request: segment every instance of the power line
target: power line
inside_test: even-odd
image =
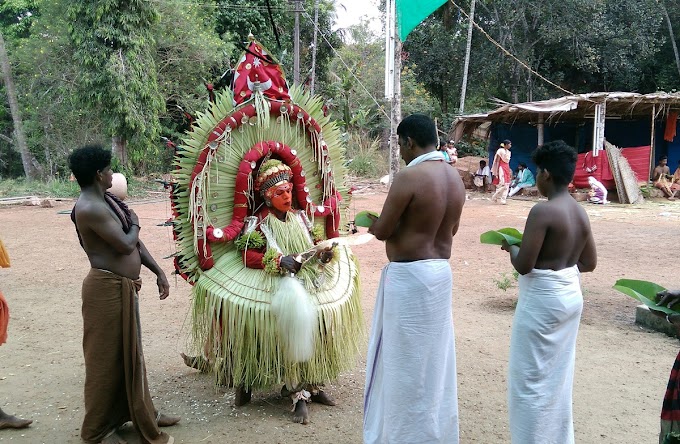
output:
[[[354,73],[355,72],[351,69],[333,46],[326,37],[326,35],[321,31],[319,27],[315,25],[313,20],[306,10],[303,9],[302,13],[312,24],[312,26],[316,27],[317,32],[320,34],[331,49],[335,55],[341,62],[352,76],[357,82],[364,90],[368,96],[376,105],[382,114],[389,120],[390,116],[386,113],[382,106],[372,94],[368,90],[365,86]]]
[[[479,25],[474,20],[470,20],[470,17],[465,10],[456,4],[454,0],[449,0],[451,4],[457,8],[486,38],[496,46],[505,54],[513,59],[530,72],[542,80],[569,95],[574,95],[576,94],[563,88],[540,74],[534,70],[523,61],[521,60],[501,45],[494,39]]]
[[[254,5],[232,4],[219,3],[221,4],[190,1],[189,0],[183,1],[176,1],[174,3],[190,6],[198,6],[204,8],[238,10],[255,10],[259,12],[267,12],[268,10],[267,6]],[[271,11],[282,11],[286,12],[290,9],[283,7],[272,7]],[[168,0],[148,0],[154,3],[161,4],[166,4]]]

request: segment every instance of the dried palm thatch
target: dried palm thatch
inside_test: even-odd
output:
[[[643,203],[644,199],[639,186],[637,178],[626,158],[621,155],[621,150],[609,142],[605,141],[605,150],[607,154],[610,167],[613,174],[620,203],[631,204]]]

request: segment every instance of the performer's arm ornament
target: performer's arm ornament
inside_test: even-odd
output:
[[[272,274],[280,274],[281,272],[280,262],[282,254],[277,251],[273,249],[269,249],[264,255],[262,261],[265,271]]]

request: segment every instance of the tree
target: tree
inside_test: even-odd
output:
[[[14,133],[16,137],[16,146],[21,155],[25,175],[28,180],[32,180],[39,179],[42,175],[42,170],[39,164],[29,150],[27,144],[15,89],[9,59],[6,51],[4,39],[0,31],[0,65],[2,69],[4,85],[6,90],[14,127]]]
[[[158,87],[155,59],[156,41],[152,31],[159,18],[157,10],[153,3],[146,1],[109,0],[105,1],[86,0],[72,3],[68,10],[69,34],[75,49],[74,58],[81,71],[79,78],[84,104],[94,111],[100,112],[108,132],[112,139],[113,153],[123,165],[128,166],[128,141],[132,152],[132,160],[138,160],[157,142],[159,135],[159,114],[164,110],[164,102]]]

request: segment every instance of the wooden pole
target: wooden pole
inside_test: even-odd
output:
[[[544,142],[544,117],[542,113],[539,113],[538,120],[537,131],[538,129],[537,147],[543,146]]]
[[[316,0],[315,3],[314,26],[313,42],[312,51],[311,74],[310,91],[313,96],[315,89],[315,72],[317,49],[317,40],[318,24],[319,4],[319,0]]]
[[[293,4],[294,6],[294,15],[295,19],[294,26],[294,59],[293,76],[293,80],[294,84],[299,85],[300,83],[300,22],[299,18],[300,12],[300,0],[295,0]]]
[[[651,123],[650,147],[650,155],[648,173],[650,176],[654,167],[655,151],[655,127],[656,107],[654,103],[652,108]],[[648,182],[650,177],[648,177],[647,180]]]
[[[400,80],[401,66],[401,60],[402,44],[395,31],[394,76],[394,92],[392,100],[391,113],[390,153],[390,184],[391,184],[395,174],[399,172],[401,158],[398,144],[397,127],[401,119],[401,84]]]

